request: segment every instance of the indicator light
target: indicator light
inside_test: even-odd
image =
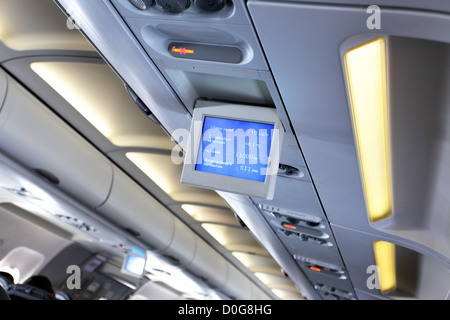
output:
[[[242,52],[238,47],[219,45],[208,45],[196,43],[172,42],[167,46],[168,53],[172,56],[176,58],[189,59],[220,62],[225,63],[240,63],[244,57]]]
[[[319,272],[321,271],[321,269],[317,267],[313,266],[310,266],[309,268],[314,271]]]
[[[289,229],[294,230],[298,228],[290,224],[283,223],[283,226]]]
[[[181,54],[182,55],[190,54],[194,54],[194,50],[187,49],[184,47],[176,48],[174,45],[171,50],[173,51],[171,52],[176,52]]]

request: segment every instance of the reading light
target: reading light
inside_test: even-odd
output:
[[[363,184],[367,209],[370,222],[374,222],[390,217],[391,213],[390,169],[389,158],[387,85],[386,72],[386,39],[379,38],[347,51],[344,57],[350,104]]]
[[[378,278],[380,286],[380,291],[383,293],[394,290],[396,287],[395,257],[395,245],[391,243],[383,241],[375,241],[374,244],[374,250],[375,258],[378,269]]]

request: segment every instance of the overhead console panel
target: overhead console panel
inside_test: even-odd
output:
[[[113,4],[150,57],[186,107],[192,113],[196,99],[201,98],[267,105],[274,105],[272,93],[276,91],[271,81],[271,76],[244,5],[241,1],[158,1],[153,5],[147,5],[145,9],[133,5],[134,1],[122,0],[111,0]],[[193,3],[185,9],[172,11],[183,3]]]
[[[315,274],[308,277],[322,297],[349,297],[346,286],[335,285],[344,277],[349,278],[358,299],[395,299],[399,298],[446,299],[450,285],[448,278],[450,238],[442,226],[448,226],[448,196],[448,174],[443,161],[448,162],[448,124],[447,117],[450,109],[447,86],[449,79],[449,35],[441,31],[450,29],[449,6],[433,0],[426,3],[427,10],[421,11],[425,3],[418,1],[384,1],[371,12],[368,1],[354,0],[347,6],[338,1],[316,4],[299,1],[284,2],[249,0],[247,5],[303,152],[325,216],[312,215],[323,220],[312,223],[330,222],[322,229],[307,223],[311,212],[302,202],[283,208],[288,202],[260,204],[268,219],[279,231],[302,268]],[[320,241],[338,245],[343,265],[332,260],[332,255],[323,256],[320,252],[331,248],[318,243],[315,253],[303,248],[313,244],[302,240],[313,237]],[[380,24],[372,25],[375,11],[380,17]],[[424,265],[433,266],[433,271],[424,271]],[[322,236],[329,231],[334,236],[327,239]],[[271,12],[271,22],[267,24],[267,12]],[[299,238],[294,246],[288,238]],[[434,290],[422,290],[433,283]]]

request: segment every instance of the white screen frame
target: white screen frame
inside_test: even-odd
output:
[[[273,198],[279,164],[282,142],[284,131],[281,121],[275,108],[208,101],[198,101],[194,110],[190,130],[190,134],[185,156],[183,170],[181,178],[181,183],[198,187],[234,193],[268,199],[269,200]],[[250,180],[200,171],[195,169],[201,142],[203,129],[203,124],[205,117],[213,117],[251,122],[273,124],[274,130],[269,158],[268,167],[269,172],[264,182]]]

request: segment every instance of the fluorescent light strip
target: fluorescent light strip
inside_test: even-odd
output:
[[[161,169],[161,163],[158,165],[154,159],[153,159],[151,154],[140,153],[136,153],[128,152],[125,156],[131,161],[144,173],[165,192],[170,195],[173,191],[174,188],[166,176],[165,171]]]
[[[374,244],[374,250],[375,258],[378,269],[378,279],[380,287],[380,292],[385,293],[394,290],[396,287],[396,282],[395,259],[395,245],[391,243],[383,241],[375,241]]]
[[[229,241],[229,236],[227,233],[227,227],[222,225],[215,224],[209,223],[204,223],[200,225],[217,241],[223,246],[225,247],[226,245]]]
[[[110,126],[106,122],[101,112],[89,96],[83,94],[85,88],[82,83],[78,82],[76,78],[71,74],[66,71],[77,66],[80,68],[90,67],[92,68],[96,66],[95,64],[87,64],[79,63],[75,64],[67,62],[35,62],[31,64],[31,69],[37,74],[49,85],[81,114],[99,131],[106,137],[110,137],[112,135]]]
[[[348,51],[344,57],[350,102],[356,139],[367,208],[370,222],[382,220],[391,216],[391,203],[388,124],[387,80],[386,71],[386,39],[379,38]]]

